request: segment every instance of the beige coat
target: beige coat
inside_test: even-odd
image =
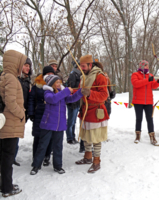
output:
[[[6,138],[13,138],[17,137],[22,138],[24,137],[25,117],[23,104],[24,104],[22,87],[17,77],[17,76],[21,74],[22,68],[27,58],[25,55],[19,52],[13,50],[9,50],[4,53],[3,60],[3,72],[1,76],[0,77],[0,94],[5,104],[5,108],[3,114],[4,114],[6,118],[6,122],[4,126],[0,131],[0,137],[1,139]],[[24,118],[23,120],[21,119]]]

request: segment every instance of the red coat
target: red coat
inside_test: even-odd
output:
[[[88,110],[86,115],[84,121],[89,122],[100,122],[109,119],[109,117],[106,108],[104,104],[98,106],[96,105],[92,105],[88,106]],[[108,93],[107,86],[103,87],[99,87],[91,88],[91,92],[89,98],[87,98],[88,102],[88,104],[97,104],[104,103],[106,100],[108,96]],[[94,82],[92,86],[107,85],[107,80],[105,76],[101,74],[99,74]],[[99,120],[97,119],[96,114],[96,110],[97,108],[101,108],[104,109],[105,117],[103,119]],[[79,116],[81,120],[85,111],[85,109],[86,107],[84,103],[82,106],[82,112],[80,112]],[[85,102],[84,97],[82,97],[83,101],[84,102]]]
[[[139,71],[140,72],[137,72],[133,73],[131,77],[131,81],[133,86],[133,96],[132,103],[135,104],[142,104],[146,105],[149,104],[153,104],[153,96],[152,89],[157,89],[155,88],[159,87],[159,82],[158,84],[156,80],[155,82],[155,78],[154,80],[150,82],[148,81],[149,77],[150,76],[148,75],[153,76],[152,74],[145,74],[145,79],[143,73]]]

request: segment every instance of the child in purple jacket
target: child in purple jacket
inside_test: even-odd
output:
[[[81,97],[87,93],[88,89],[87,88],[81,89],[83,90],[80,89],[75,93],[72,96],[71,93],[73,93],[73,89],[69,87],[65,88],[61,85],[61,81],[59,76],[53,75],[47,75],[43,78],[47,84],[43,86],[44,91],[45,90],[44,94],[45,102],[46,102],[45,109],[40,125],[41,131],[40,135],[40,139],[38,147],[32,164],[33,168],[30,173],[31,175],[35,175],[41,167],[42,162],[45,156],[46,148],[51,140],[52,141],[53,155],[53,165],[54,171],[59,173],[60,174],[66,173],[62,167],[62,158],[63,140],[64,130],[68,129],[67,128],[66,117],[66,103],[72,103],[78,101]]]

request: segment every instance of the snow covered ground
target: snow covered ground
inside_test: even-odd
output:
[[[128,109],[123,105],[117,105],[112,102],[112,113],[109,122],[108,132],[109,142],[102,142],[101,168],[96,174],[88,174],[87,171],[90,165],[76,166],[75,161],[82,158],[84,155],[79,153],[79,145],[74,145],[72,146],[66,143],[66,134],[64,139],[63,160],[63,167],[66,171],[66,173],[61,175],[53,171],[52,165],[42,168],[37,175],[33,176],[30,175],[32,156],[32,141],[33,139],[31,135],[32,125],[30,120],[26,125],[25,138],[20,140],[20,146],[17,159],[21,164],[21,167],[14,166],[14,173],[13,177],[14,183],[19,184],[23,191],[19,194],[8,198],[14,200],[76,200],[155,200],[159,200],[159,147],[155,147],[150,144],[149,137],[147,133],[147,126],[145,116],[143,120],[141,142],[140,144],[135,144],[134,141],[135,136],[134,132],[135,128],[135,117],[134,108]],[[154,120],[155,130],[158,142],[159,140],[159,110],[155,107]],[[117,94],[115,99],[113,101],[128,103],[128,93],[124,93],[122,94]],[[159,91],[154,91],[154,103],[159,99]],[[77,121],[76,134],[78,134],[79,128],[79,124]]]

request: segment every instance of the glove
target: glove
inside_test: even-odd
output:
[[[157,83],[159,83],[159,79],[157,79]]]
[[[148,82],[153,81],[153,76],[150,76],[148,80],[150,81]]]
[[[32,122],[34,121],[35,116],[34,115],[30,115],[29,117]]]
[[[87,97],[90,96],[90,89],[88,88],[82,88],[81,91],[82,94]]]
[[[115,98],[116,94],[116,92],[115,91],[111,91],[110,94],[110,99],[111,99]]]

